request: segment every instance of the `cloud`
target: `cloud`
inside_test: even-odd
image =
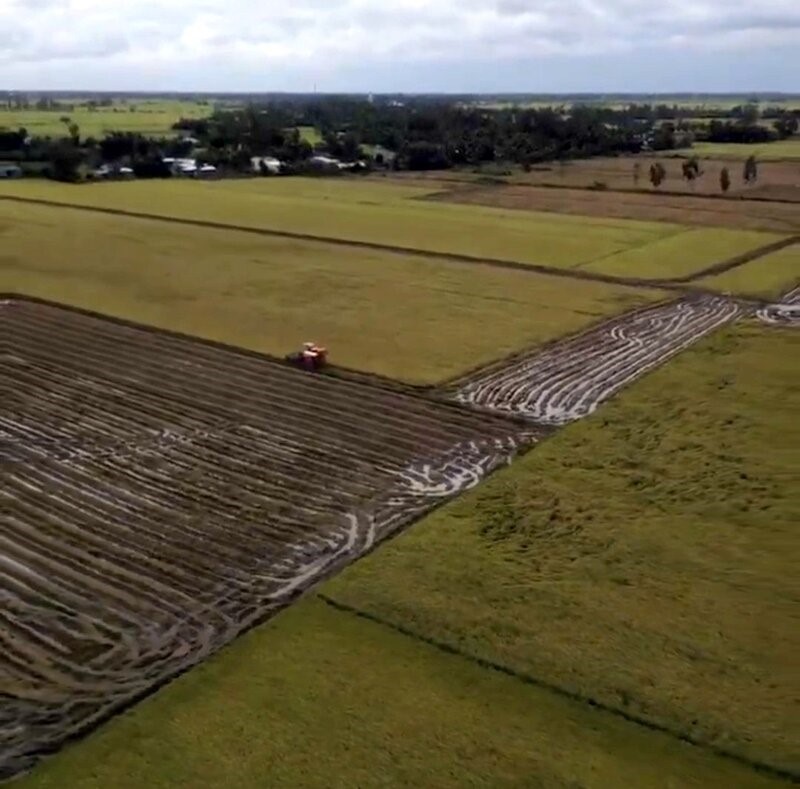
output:
[[[656,4],[639,0],[369,0],[304,0],[275,4],[254,0],[169,0],[141,0],[111,5],[100,0],[0,0],[0,72],[22,80],[55,73],[69,62],[76,75],[93,67],[128,75],[174,74],[184,67],[208,75],[216,68],[231,74],[257,69],[267,74],[323,74],[389,64],[399,68],[427,62],[451,69],[477,61],[484,63],[539,60],[550,57],[580,59],[611,54],[662,51],[665,58],[692,57],[692,53],[724,50],[746,52],[793,43],[800,25],[800,9],[786,0],[664,0]]]

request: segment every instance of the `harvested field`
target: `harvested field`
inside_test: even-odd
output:
[[[507,182],[532,185],[551,184],[558,187],[573,187],[586,188],[602,182],[609,189],[638,189],[642,191],[653,191],[648,176],[650,165],[657,161],[665,167],[667,175],[660,191],[681,192],[690,196],[700,194],[720,195],[719,173],[724,166],[729,169],[732,181],[730,195],[769,196],[771,188],[788,188],[793,196],[800,187],[800,160],[759,161],[757,185],[745,186],[742,179],[743,158],[736,160],[704,157],[702,163],[703,175],[690,187],[682,176],[681,161],[691,152],[673,153],[663,156],[636,156],[602,157],[537,165],[528,173],[516,169],[501,179]],[[455,182],[474,183],[485,177],[476,172],[460,170],[394,174],[386,180],[412,184],[421,188],[428,182],[443,188],[442,184]],[[636,164],[640,167],[638,180],[634,177]]]
[[[734,199],[710,199],[702,197],[647,193],[593,191],[578,189],[555,189],[518,185],[503,186],[464,187],[442,192],[433,197],[437,201],[485,205],[503,208],[652,221],[662,221],[681,224],[783,232],[796,232],[800,227],[800,203],[792,204]]]
[[[0,331],[10,342],[3,355],[4,389],[9,395],[0,418],[0,457],[4,474],[3,509],[6,514],[1,567],[5,592],[0,669],[4,701],[0,723],[0,777],[12,776],[63,742],[211,653],[294,598],[308,586],[357,557],[420,514],[479,481],[534,437],[513,424],[381,387],[303,373],[261,357],[30,301],[6,301],[0,307]]]
[[[729,169],[732,181],[730,195],[747,195],[753,187],[744,185],[742,177],[742,160],[736,161],[720,158],[702,158],[703,175],[690,187],[682,176],[682,157],[674,155],[668,156],[644,156],[588,159],[571,162],[562,167],[557,164],[539,169],[523,176],[525,181],[533,183],[551,183],[564,186],[590,186],[597,182],[605,183],[609,189],[622,188],[637,188],[647,191],[653,190],[648,177],[650,165],[657,161],[665,167],[667,176],[660,190],[683,192],[689,195],[701,193],[720,195],[719,173],[724,166]],[[758,186],[797,186],[800,181],[800,161],[760,161],[758,172]],[[637,183],[634,177],[634,167],[638,162],[640,175]],[[693,154],[685,152],[684,156]]]
[[[740,306],[731,300],[710,296],[685,299],[632,312],[566,340],[556,342],[545,349],[522,355],[515,361],[492,366],[459,382],[455,394],[456,401],[504,413],[520,415],[546,424],[563,424],[587,416],[622,387],[685,348],[704,335],[732,320],[741,312]]]

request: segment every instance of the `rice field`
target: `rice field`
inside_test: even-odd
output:
[[[615,313],[664,296],[657,291],[570,280],[538,274],[295,241],[27,204],[1,203],[0,291],[15,291],[281,356],[310,339],[327,344],[334,363],[419,383],[433,383],[510,352],[547,341]]]
[[[169,136],[173,134],[172,125],[181,118],[201,118],[211,114],[213,105],[187,101],[142,100],[116,101],[112,106],[90,109],[84,104],[76,103],[73,110],[39,110],[35,109],[19,110],[0,107],[0,128],[16,129],[25,128],[31,135],[60,137],[68,135],[67,127],[60,119],[66,117],[77,124],[82,137],[100,137],[112,131],[129,132],[155,136]]]
[[[566,215],[424,201],[425,189],[351,180],[323,181],[319,179],[252,179],[241,181],[196,182],[184,180],[146,181],[78,186],[33,181],[0,185],[0,194],[55,201],[81,206],[143,213],[185,220],[213,222],[332,239],[376,244],[398,250],[463,255],[478,259],[498,259],[515,263],[577,269],[620,276],[655,278],[678,276],[707,267],[725,257],[767,244],[782,236],[775,234],[713,228],[692,229],[669,223]]]

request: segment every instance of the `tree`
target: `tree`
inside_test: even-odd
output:
[[[650,180],[654,188],[658,188],[665,179],[666,177],[666,171],[664,167],[660,162],[652,164],[649,172]]]
[[[757,181],[758,175],[758,169],[756,160],[754,155],[752,155],[745,161],[743,172],[743,180],[748,185]]]
[[[641,163],[637,161],[633,167],[633,179],[634,187],[638,187],[640,179],[641,173]]]
[[[783,139],[790,137],[798,131],[798,118],[787,114],[782,116],[772,124],[779,137]]]
[[[720,187],[723,193],[727,193],[730,187],[731,183],[730,175],[728,167],[723,167],[720,173]]]
[[[48,173],[51,178],[58,181],[73,182],[80,180],[79,167],[83,160],[83,156],[80,150],[65,141],[53,149],[50,155]]]
[[[699,163],[696,157],[692,157],[692,158],[682,163],[682,174],[684,179],[694,188],[694,182],[702,173],[700,169]]]

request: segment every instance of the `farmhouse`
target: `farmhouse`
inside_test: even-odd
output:
[[[328,156],[319,154],[310,158],[308,161],[310,166],[320,169],[341,169],[342,164],[338,159]]]
[[[254,173],[262,173],[266,168],[266,171],[272,174],[280,174],[282,163],[278,158],[266,156],[260,157],[255,157],[251,157],[251,166]]]

